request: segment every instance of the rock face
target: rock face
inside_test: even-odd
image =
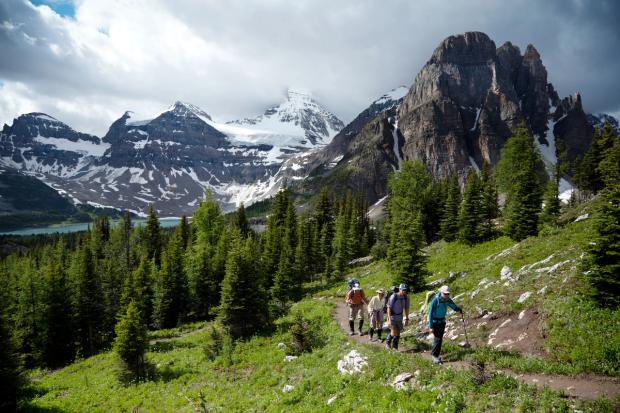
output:
[[[399,119],[398,126],[404,138],[403,154],[406,160],[421,159],[435,176],[459,175],[462,179],[472,167],[478,168],[485,161],[493,166],[499,159],[501,147],[511,135],[511,131],[523,120],[541,144],[555,147],[555,137],[564,141],[569,148],[569,159],[583,152],[591,140],[591,130],[584,124],[585,116],[578,96],[576,101],[569,99],[560,102],[552,85],[547,82],[547,72],[537,51],[532,45],[528,45],[523,56],[517,47],[508,42],[499,47],[484,33],[471,32],[449,37],[437,47],[430,59],[417,76],[398,113]],[[556,107],[555,113],[549,113],[552,105]]]
[[[164,217],[191,214],[207,189],[213,191],[225,210],[233,209],[243,201],[247,204],[275,193],[284,181],[276,178],[283,162],[294,155],[328,143],[342,127],[342,122],[307,95],[290,91],[285,102],[268,110],[257,118],[229,123],[217,123],[203,110],[189,103],[177,102],[152,119],[136,121],[128,111],[112,124],[103,139],[77,132],[61,122],[45,114],[35,113],[19,116],[11,126],[6,125],[0,134],[0,165],[33,175],[78,202],[127,209],[143,214],[151,203]]]

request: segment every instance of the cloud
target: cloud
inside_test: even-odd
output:
[[[134,110],[140,118],[156,113],[176,100],[190,101],[222,120],[258,114],[270,105],[280,101],[288,85],[312,90],[316,98],[345,121],[350,120],[371,101],[393,87],[410,83],[442,39],[452,34],[473,30],[484,31],[499,45],[508,39],[523,49],[529,43],[536,45],[548,70],[549,78],[561,95],[581,91],[587,111],[620,112],[620,83],[616,79],[620,69],[620,33],[616,25],[620,12],[619,2],[548,1],[524,0],[509,3],[480,0],[450,2],[393,0],[382,2],[343,0],[336,2],[324,0],[226,0],[77,0],[74,18],[62,17],[46,5],[35,6],[24,0],[0,1],[0,122],[8,122],[26,110],[46,112],[83,131],[100,135],[126,110]]]

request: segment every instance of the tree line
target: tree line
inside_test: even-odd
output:
[[[272,320],[284,313],[292,302],[302,298],[304,282],[330,280],[342,276],[350,260],[367,254],[374,240],[374,234],[366,217],[367,203],[361,196],[347,193],[338,198],[321,193],[312,211],[300,215],[294,208],[289,192],[285,190],[276,194],[264,233],[258,235],[250,227],[242,204],[228,220],[210,193],[200,204],[189,223],[185,216],[173,231],[162,230],[155,210],[151,206],[145,225],[134,227],[128,212],[116,227],[105,217],[96,221],[86,234],[69,236],[70,244],[55,236],[50,243],[37,241],[29,251],[11,254],[0,262],[0,279],[3,287],[0,291],[0,344],[8,373],[19,366],[27,368],[63,366],[77,358],[88,357],[110,347],[127,356],[128,367],[139,373],[142,368],[136,347],[140,342],[145,343],[147,329],[170,328],[189,321],[219,319],[234,339],[247,337],[269,329]]]

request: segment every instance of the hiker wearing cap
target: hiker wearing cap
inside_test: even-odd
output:
[[[381,334],[383,326],[384,320],[384,298],[385,292],[383,288],[376,290],[377,294],[370,301],[367,308],[368,312],[370,328],[369,329],[370,340],[373,340],[374,331],[377,330],[377,336],[378,340],[381,340]]]
[[[442,361],[440,354],[445,327],[446,323],[445,318],[448,306],[455,311],[462,313],[462,308],[456,305],[450,297],[450,290],[448,286],[443,285],[433,299],[430,305],[428,315],[428,321],[429,333],[431,330],[434,336],[434,340],[431,353],[433,362],[437,363],[441,363]]]
[[[410,305],[408,293],[409,293],[409,287],[405,284],[400,284],[398,293],[394,293],[388,301],[387,308],[388,322],[391,330],[386,341],[386,347],[389,349],[393,349],[398,350],[400,334],[404,327],[408,323],[409,317],[409,311]],[[403,312],[405,316],[403,323]]]
[[[358,315],[359,314],[358,330],[361,337],[363,335],[362,326],[363,328],[364,316],[363,305],[367,303],[366,298],[364,292],[359,283],[356,283],[351,290],[347,292],[346,297],[346,302],[349,307],[349,319],[350,335],[355,335],[354,326],[354,322]]]

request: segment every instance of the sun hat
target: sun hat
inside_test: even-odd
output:
[[[440,292],[444,294],[450,294],[450,290],[449,286],[445,285],[444,285],[440,288]]]

